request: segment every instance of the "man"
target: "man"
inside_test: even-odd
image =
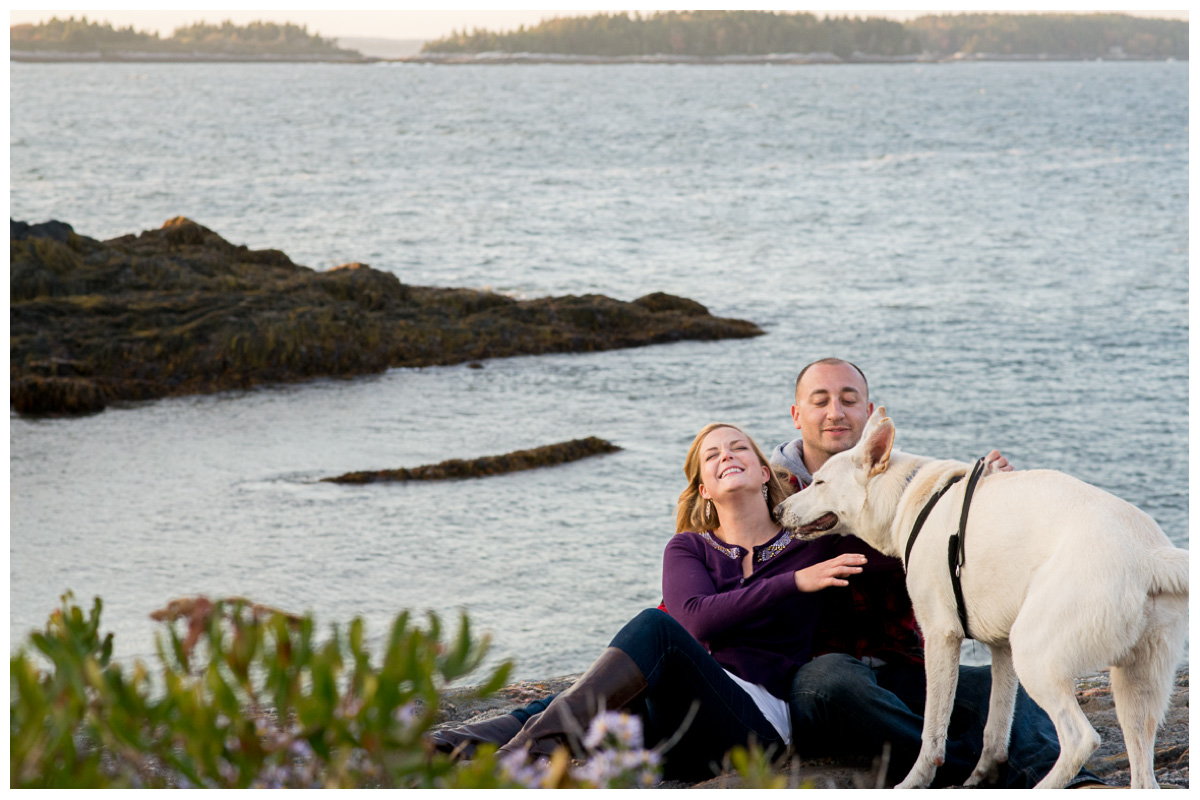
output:
[[[903,567],[897,559],[895,572],[854,577],[848,587],[827,589],[813,651],[815,658],[796,672],[789,701],[793,724],[793,746],[802,756],[885,757],[889,784],[903,780],[920,750],[925,687],[922,644],[904,582]],[[857,366],[837,358],[824,358],[805,367],[797,378],[792,418],[801,438],[778,446],[772,454],[772,467],[798,491],[810,485],[813,474],[833,455],[855,447],[875,406],[870,402],[866,377]],[[961,667],[944,763],[938,770],[935,785],[962,784],[979,759],[990,694],[990,667]],[[1021,689],[1017,698],[1008,763],[1002,766],[997,784],[1014,788],[1032,786],[1051,769],[1060,752],[1052,721]],[[985,457],[991,471],[1012,469],[997,450]],[[1099,784],[1098,778],[1083,770],[1070,785]]]
[[[809,486],[813,474],[833,455],[855,447],[875,406],[869,400],[867,379],[858,367],[841,359],[826,358],[804,367],[796,380],[795,403],[790,407],[794,426],[801,431],[801,438],[775,447],[770,461],[778,474],[797,491]],[[906,662],[923,667],[923,645],[907,594],[903,570],[898,561],[894,572],[856,578],[846,590],[827,594],[813,654],[842,653],[858,658]],[[988,454],[990,469],[1012,469],[996,450]]]

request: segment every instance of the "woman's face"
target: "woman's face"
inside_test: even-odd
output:
[[[700,462],[701,496],[707,499],[720,500],[732,493],[748,491],[761,492],[764,484],[769,478],[769,469],[760,462],[747,436],[734,428],[724,427],[712,430],[702,441],[699,452]]]

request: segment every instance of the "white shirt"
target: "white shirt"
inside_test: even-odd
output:
[[[790,715],[787,703],[771,694],[762,685],[752,684],[725,670],[726,674],[747,692],[764,716],[772,724],[787,745],[791,744],[791,730]]]

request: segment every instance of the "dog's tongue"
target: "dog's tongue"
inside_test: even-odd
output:
[[[807,533],[813,533],[831,529],[837,524],[838,518],[835,513],[827,513],[811,523],[802,527],[798,532],[802,534]]]

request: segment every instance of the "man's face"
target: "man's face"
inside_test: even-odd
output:
[[[791,410],[795,427],[801,431],[806,465],[814,472],[832,455],[852,448],[859,440],[873,407],[866,397],[867,389],[864,380],[854,367],[846,364],[816,364],[807,370],[797,389],[796,401]]]

